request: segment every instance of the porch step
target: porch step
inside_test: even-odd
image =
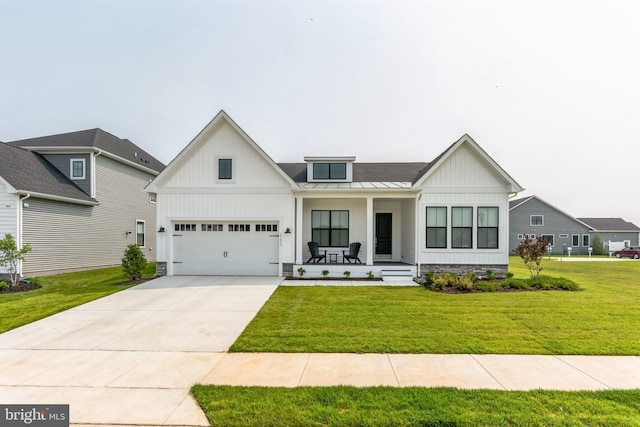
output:
[[[383,281],[404,280],[412,280],[416,271],[412,269],[382,269],[381,272],[381,276]]]

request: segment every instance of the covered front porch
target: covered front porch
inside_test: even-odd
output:
[[[303,278],[334,279],[343,279],[347,280],[352,279],[375,278],[387,281],[393,281],[400,280],[404,281],[411,280],[418,275],[416,265],[394,262],[378,262],[371,265],[348,263],[311,263],[295,264],[293,270],[293,277],[300,277],[299,268],[304,268]],[[326,277],[322,272],[327,272]],[[344,274],[349,271],[349,276]]]
[[[413,192],[396,190],[374,195],[367,192],[353,192],[337,194],[333,192],[306,192],[296,196],[295,255],[293,275],[298,277],[298,268],[304,268],[308,277],[322,277],[322,271],[329,271],[328,277],[345,277],[344,272],[349,270],[351,278],[362,278],[372,275],[377,278],[399,274],[409,277],[417,277],[417,241],[416,218],[417,195]],[[360,261],[344,257],[352,243],[359,243],[360,247],[357,255]],[[322,259],[312,259],[309,242],[318,242],[318,251]]]

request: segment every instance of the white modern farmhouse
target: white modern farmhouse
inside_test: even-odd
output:
[[[304,158],[304,163],[276,163],[222,110],[145,189],[157,196],[157,251],[158,273],[170,275],[293,275],[302,266],[309,276],[319,276],[322,270],[328,270],[332,276],[340,276],[348,269],[352,277],[377,276],[415,276],[430,271],[474,271],[482,273],[491,268],[496,274],[507,272],[509,251],[509,197],[523,190],[470,136],[464,135],[430,163],[358,163],[355,157],[317,156]]]

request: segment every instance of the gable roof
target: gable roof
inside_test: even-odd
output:
[[[550,203],[535,195],[534,195],[523,198],[517,199],[509,200],[509,209],[510,211],[519,207],[534,199],[546,205],[560,213],[565,216],[581,224],[589,229],[593,229],[593,227],[577,218],[562,210],[558,208]]]
[[[616,231],[620,232],[625,231],[636,232],[640,232],[640,228],[634,224],[630,222],[628,222],[621,218],[577,218],[581,221],[585,223],[590,225],[590,227],[598,231]]]
[[[29,194],[36,197],[93,205],[98,205],[97,201],[86,194],[62,173],[37,153],[4,143],[0,143],[0,178],[9,187],[8,192],[24,195]]]
[[[419,177],[414,183],[415,186],[419,186],[462,145],[466,145],[470,148],[492,167],[510,186],[510,191],[514,193],[520,192],[524,190],[505,170],[501,167],[467,134],[465,134],[458,140],[451,145],[428,165]]]
[[[188,158],[191,152],[196,150],[207,141],[207,135],[210,130],[214,128],[223,121],[227,123],[268,163],[291,185],[295,186],[294,182],[262,149],[256,142],[252,140],[246,132],[238,126],[224,110],[220,110],[218,113],[196,136],[166,167],[162,172],[150,182],[144,190],[150,193],[157,192],[157,188],[172,174],[175,169],[179,168],[184,159]]]
[[[107,156],[156,175],[164,169],[165,165],[150,154],[127,139],[121,139],[99,128],[66,133],[14,141],[7,143],[15,146],[25,148],[38,152],[43,152],[80,149],[94,149],[102,151]]]

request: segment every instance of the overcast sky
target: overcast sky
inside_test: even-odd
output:
[[[575,217],[621,217],[640,226],[640,142],[637,131],[640,120],[640,4],[638,0],[432,1],[309,1],[81,0],[0,0],[0,140],[8,141],[98,127],[139,145],[168,164],[222,108],[277,162],[302,162],[305,155],[355,155],[358,161],[430,161],[467,132],[526,190],[518,196],[535,194]]]

